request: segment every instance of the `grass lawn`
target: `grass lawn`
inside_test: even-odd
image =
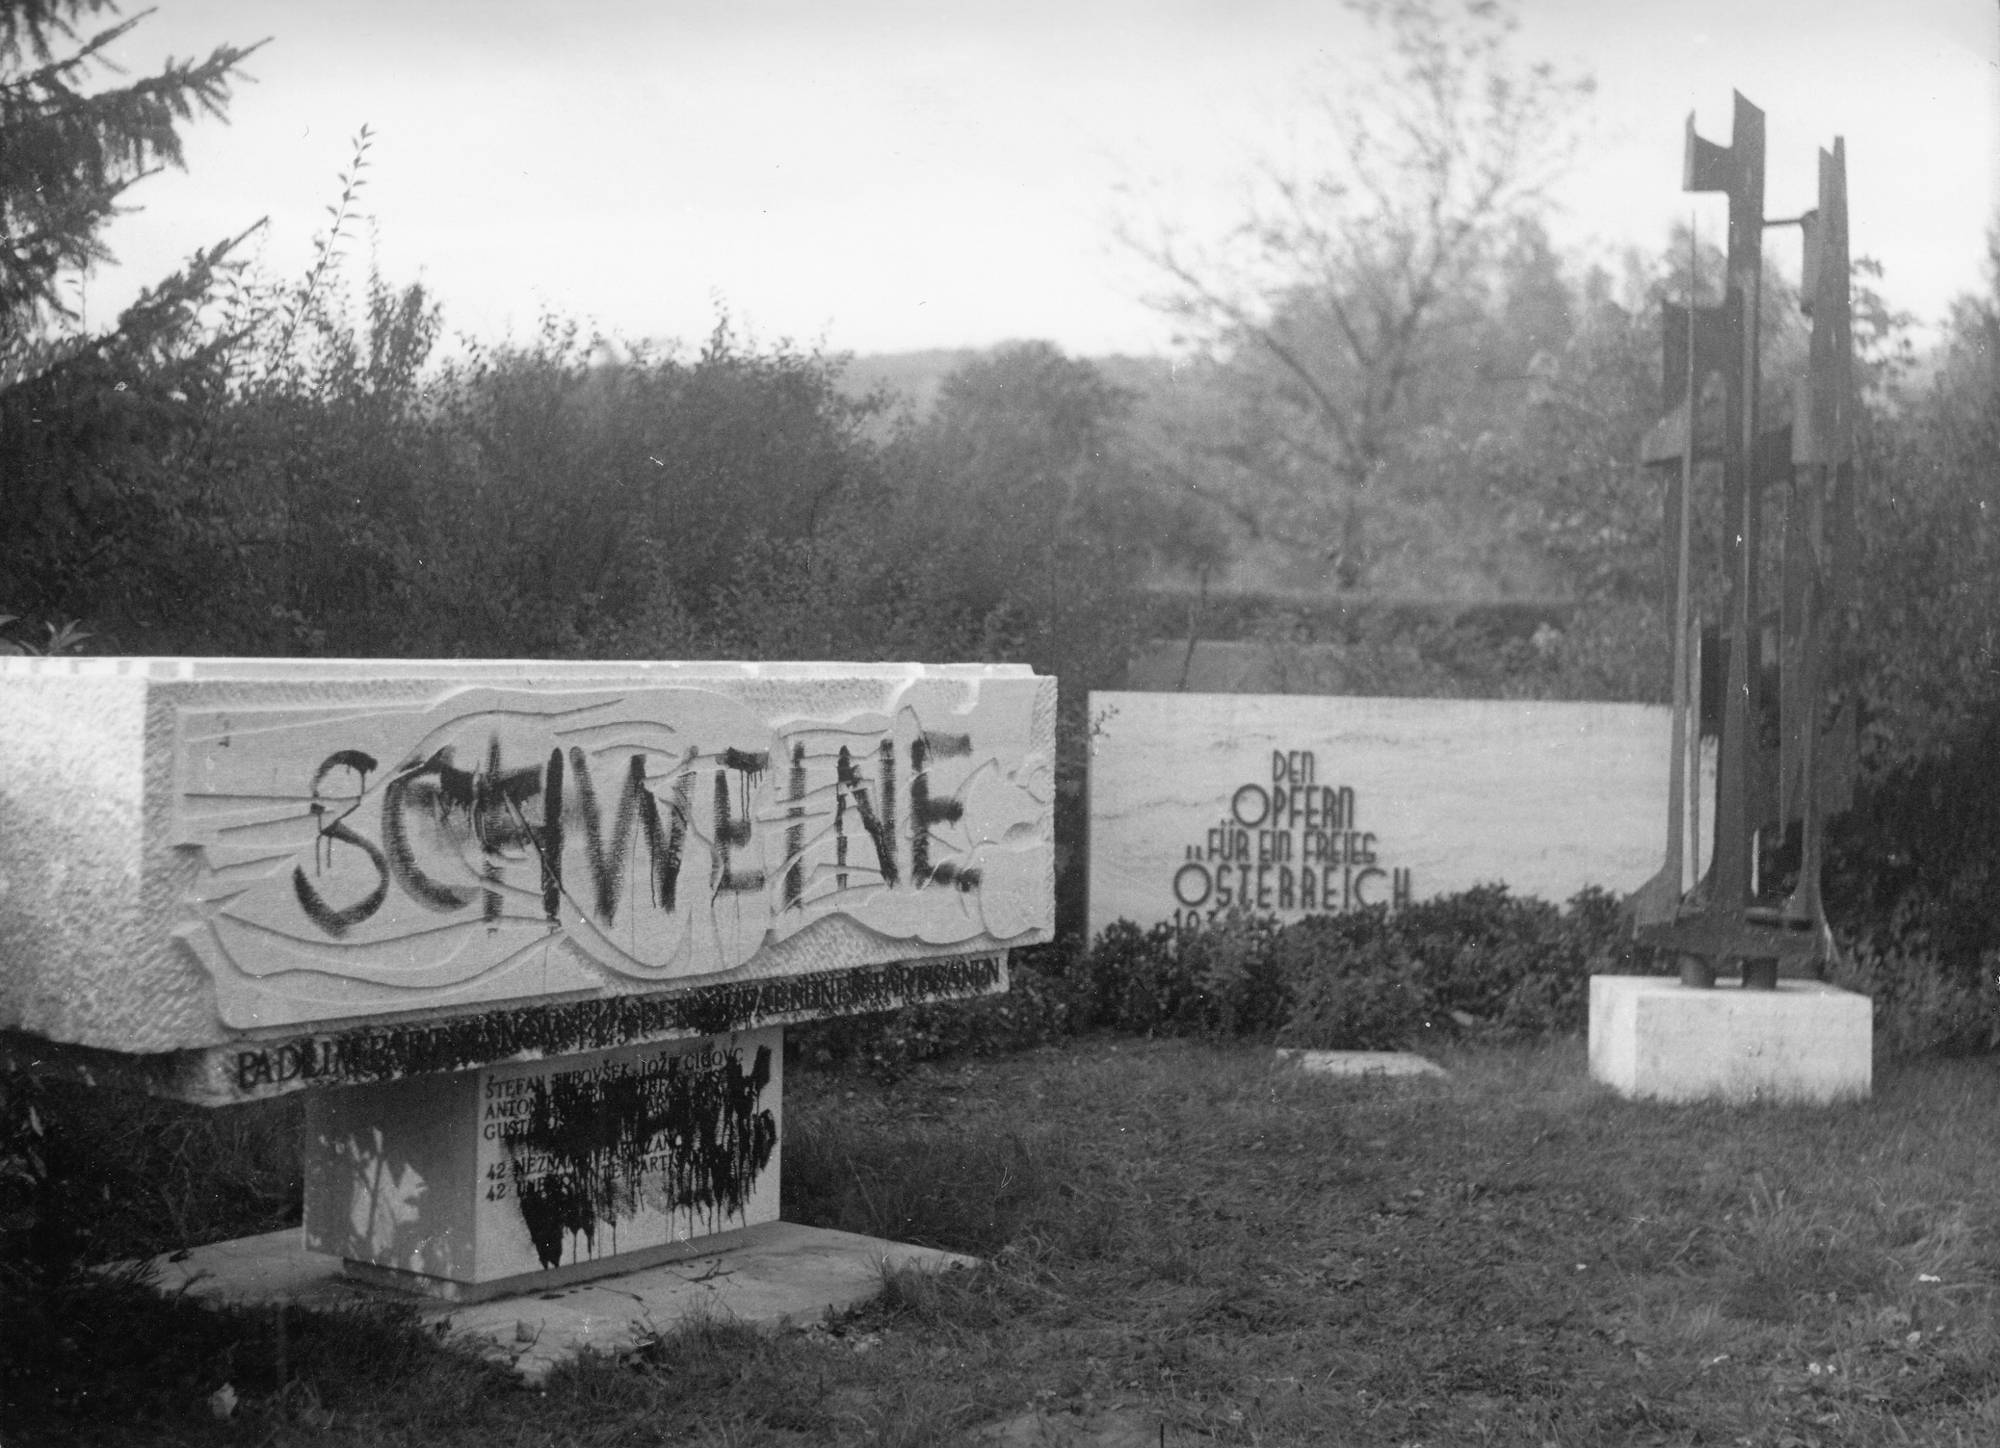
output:
[[[800,1071],[787,1082],[786,1217],[979,1253],[989,1265],[939,1278],[897,1277],[878,1304],[841,1321],[774,1336],[719,1323],[559,1371],[534,1392],[394,1318],[216,1313],[105,1288],[14,1304],[0,1442],[473,1445],[1154,1444],[1996,1444],[2000,1428],[2000,1058],[1922,1061],[1878,1071],[1874,1100],[1833,1109],[1639,1106],[1588,1084],[1581,1043],[1440,1053],[1450,1079],[1348,1082],[1301,1075],[1262,1049],[1123,1040],[926,1069],[894,1085]],[[226,1381],[238,1399],[227,1421],[211,1413],[208,1398]]]

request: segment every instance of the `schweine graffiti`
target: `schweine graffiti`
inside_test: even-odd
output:
[[[1189,843],[1172,879],[1176,924],[1192,924],[1236,906],[1260,913],[1332,913],[1379,904],[1399,909],[1411,901],[1411,871],[1382,863],[1376,833],[1357,828],[1356,795],[1351,786],[1321,783],[1316,754],[1311,750],[1271,751],[1269,779],[1245,781],[1230,796],[1228,810],[1198,843]]]
[[[400,711],[192,711],[182,718],[179,842],[201,849],[201,922],[181,932],[219,982],[276,980],[307,996],[349,983],[403,992],[473,992],[491,1000],[591,985],[598,970],[637,980],[676,979],[730,970],[815,921],[839,914],[879,935],[939,948],[977,939],[1005,942],[1035,927],[1048,869],[1048,761],[1027,751],[1020,706],[950,709],[904,695],[887,711],[771,720],[720,692],[660,687],[613,694],[556,694],[474,688],[423,709]]]

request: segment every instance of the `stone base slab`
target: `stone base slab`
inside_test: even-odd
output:
[[[418,1310],[425,1321],[448,1324],[448,1334],[466,1346],[505,1360],[532,1383],[585,1351],[622,1352],[687,1323],[718,1318],[775,1327],[804,1325],[865,1303],[881,1290],[885,1270],[939,1270],[976,1265],[970,1257],[839,1231],[775,1222],[701,1240],[671,1262],[612,1278],[471,1305],[424,1301]],[[335,1260],[306,1250],[300,1229],[292,1229],[195,1248],[179,1260],[160,1258],[153,1263],[158,1289],[219,1302],[326,1310],[410,1298],[355,1282]]]
[[[1306,1073],[1345,1076],[1447,1076],[1447,1072],[1435,1063],[1412,1052],[1396,1051],[1354,1051],[1278,1048],[1277,1054],[1281,1061],[1293,1063]]]
[[[1673,1101],[1824,1103],[1868,1097],[1872,1080],[1872,1004],[1867,997],[1816,981],[1782,980],[1776,990],[1747,990],[1729,983],[1710,988],[1684,986],[1674,978],[1603,975],[1592,977],[1589,1005],[1589,1074],[1627,1097]]]

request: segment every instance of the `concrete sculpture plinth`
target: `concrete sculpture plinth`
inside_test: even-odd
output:
[[[0,1053],[14,1064],[216,1105],[315,1088],[307,1148],[307,1245],[344,1256],[363,1274],[446,1296],[475,1296],[623,1269],[699,1236],[776,1219],[783,1024],[1006,989],[1006,951],[1051,937],[1054,681],[1013,666],[0,659]]]
[[[1815,981],[1782,979],[1775,990],[1747,990],[1728,984],[1707,988],[1685,986],[1673,978],[1603,975],[1592,977],[1589,1004],[1590,1075],[1629,1097],[1673,1101],[1824,1103],[1868,1097],[1872,1079],[1872,1005],[1867,997]]]

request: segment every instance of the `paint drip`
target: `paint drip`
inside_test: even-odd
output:
[[[565,1072],[533,1082],[526,1130],[508,1139],[515,1198],[543,1269],[571,1261],[599,1255],[598,1233],[647,1209],[685,1213],[711,1231],[743,1213],[760,1175],[768,1166],[779,1140],[774,1113],[760,1104],[772,1077],[772,1050],[760,1046],[746,1071],[741,1050],[690,1053],[667,1058],[658,1070],[607,1075]]]

